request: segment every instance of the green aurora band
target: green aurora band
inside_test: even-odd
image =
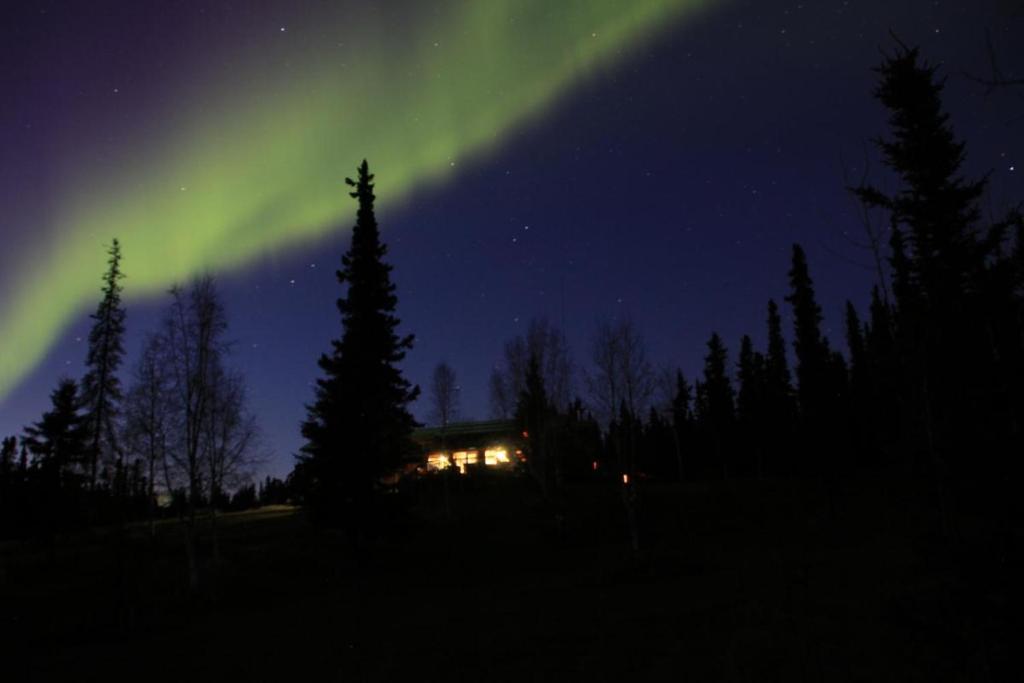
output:
[[[63,192],[53,198],[52,225],[46,226],[46,244],[18,260],[9,296],[0,302],[0,401],[40,362],[67,325],[95,302],[106,257],[104,247],[116,235],[125,251],[126,296],[149,297],[199,272],[239,268],[263,254],[308,243],[331,232],[351,213],[341,181],[365,156],[380,179],[379,194],[382,205],[392,208],[415,188],[444,181],[461,164],[496,148],[504,135],[548,110],[572,85],[625,56],[630,48],[670,24],[693,16],[716,0],[450,0],[425,18],[364,8],[365,17],[325,9],[314,24],[286,29],[304,38],[259,51],[222,49],[174,95],[172,112],[148,123],[152,129],[101,164],[83,158],[69,159]]]

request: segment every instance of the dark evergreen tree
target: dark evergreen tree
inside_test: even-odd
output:
[[[745,334],[741,339],[739,356],[737,366],[737,378],[739,387],[737,397],[737,416],[742,429],[750,429],[756,409],[755,399],[756,393],[754,366],[754,355],[753,344],[750,336]]]
[[[876,426],[873,419],[873,397],[871,387],[870,370],[864,329],[853,303],[847,300],[845,311],[845,328],[847,344],[850,356],[848,384],[848,424],[853,444],[861,459],[876,451],[878,442],[875,433]]]
[[[727,371],[728,353],[718,333],[713,333],[707,344],[708,353],[705,359],[703,379],[698,388],[698,406],[700,410],[699,419],[709,451],[713,459],[712,467],[721,471],[724,477],[728,477],[735,424],[735,394]]]
[[[792,264],[789,276],[791,291],[786,300],[792,305],[794,317],[794,344],[797,360],[797,397],[802,420],[806,422],[819,418],[821,410],[824,406],[823,400],[827,394],[826,381],[829,358],[829,349],[821,333],[822,314],[816,299],[804,252],[800,245],[793,244]]]
[[[1019,429],[1008,392],[997,389],[1021,353],[1019,309],[1009,280],[993,276],[1009,258],[1008,234],[1005,222],[986,232],[981,229],[979,203],[988,179],[966,180],[962,174],[966,146],[957,140],[942,105],[943,80],[938,77],[937,68],[920,60],[917,49],[901,48],[878,67],[879,84],[874,94],[889,111],[890,136],[877,141],[883,160],[899,179],[896,191],[889,194],[867,184],[854,190],[866,204],[888,210],[894,228],[891,242],[897,355],[902,369],[900,398],[906,409],[902,413],[907,438],[928,456],[929,466],[939,482],[945,479],[952,458],[964,473],[992,470],[988,455],[1002,452],[999,442]]]
[[[944,83],[936,77],[936,67],[920,62],[917,49],[902,49],[895,55],[887,58],[879,68],[880,83],[874,94],[890,112],[891,138],[877,140],[885,164],[899,176],[902,184],[896,194],[888,195],[873,187],[863,186],[855,190],[869,205],[886,208],[891,214],[893,225],[906,227],[912,254],[909,269],[931,314],[942,319],[954,313],[954,305],[974,283],[972,275],[980,267],[983,257],[976,239],[974,227],[979,216],[977,203],[985,188],[987,180],[965,181],[960,174],[965,155],[963,143],[956,140],[941,102]]]
[[[35,479],[30,501],[32,512],[26,517],[41,532],[49,536],[60,527],[78,521],[78,492],[82,483],[80,465],[87,459],[86,440],[87,433],[78,410],[80,405],[77,382],[65,377],[51,394],[51,409],[44,413],[41,420],[26,428],[22,443],[34,457],[34,472],[29,472],[26,480]]]
[[[87,481],[90,487],[96,487],[97,466],[105,460],[120,462],[121,454],[118,442],[117,420],[120,410],[122,391],[118,373],[124,353],[123,338],[125,327],[125,311],[121,304],[122,281],[120,244],[115,237],[109,249],[108,268],[103,278],[102,298],[96,311],[92,316],[93,324],[90,334],[86,364],[87,370],[81,382],[81,396],[84,424],[87,431]]]
[[[84,439],[87,434],[79,409],[78,387],[76,382],[68,377],[59,381],[58,387],[51,393],[51,409],[44,413],[41,420],[25,428],[24,443],[40,465],[62,479],[67,479],[77,476],[73,469],[87,456]]]
[[[845,328],[847,344],[850,355],[850,369],[851,385],[856,385],[865,381],[864,377],[867,371],[866,352],[863,327],[856,309],[851,302],[847,300],[845,308]]]
[[[766,438],[765,432],[766,422],[766,359],[762,354],[754,350],[752,341],[749,335],[742,335],[737,370],[738,389],[736,405],[739,448],[736,459],[738,472],[744,474],[762,473]]]
[[[765,431],[765,470],[776,473],[787,473],[793,471],[792,443],[795,425],[796,410],[794,393],[779,309],[774,300],[769,300],[767,307],[767,332],[768,346],[765,361]]]
[[[9,533],[15,511],[15,494],[20,491],[20,482],[16,482],[16,465],[17,443],[16,437],[12,436],[4,438],[0,444],[0,538],[6,537]]]
[[[390,275],[392,267],[384,261],[387,249],[380,236],[374,212],[373,177],[365,160],[359,168],[357,180],[346,179],[359,206],[350,246],[337,273],[338,282],[348,288],[337,304],[342,320],[342,337],[332,342],[332,352],[321,356],[319,365],[325,376],[317,381],[315,400],[301,429],[306,441],[299,459],[307,465],[311,486],[306,500],[318,517],[331,523],[345,520],[356,534],[370,530],[374,521],[367,517],[378,478],[397,467],[414,449],[409,436],[415,423],[406,406],[417,397],[420,388],[411,386],[397,367],[413,343],[413,336],[399,337],[396,331],[400,321],[395,315],[397,297]]]
[[[835,408],[834,396],[830,386],[833,376],[831,364],[832,355],[827,341],[821,334],[822,312],[817,302],[804,251],[800,245],[793,244],[792,265],[789,272],[790,292],[786,300],[792,305],[794,318],[794,347],[797,359],[796,374],[802,463],[800,467],[807,473],[811,467],[817,468],[821,463],[812,464],[809,460],[812,453],[819,453],[831,426],[832,412]]]
[[[13,436],[4,438],[0,444],[0,477],[5,482],[9,481],[15,470],[15,461],[17,450],[17,441],[16,437]]]
[[[677,371],[675,391],[672,403],[672,421],[673,439],[676,457],[676,478],[681,481],[684,476],[684,459],[691,454],[693,447],[693,390],[681,371]]]

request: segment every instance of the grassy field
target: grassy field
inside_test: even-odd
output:
[[[1009,613],[1011,579],[994,571],[987,527],[962,520],[969,532],[952,545],[943,535],[926,493],[899,496],[872,482],[848,482],[830,505],[820,486],[774,481],[681,485],[640,484],[641,554],[631,552],[619,486],[611,484],[577,485],[567,490],[565,528],[559,529],[528,479],[511,477],[464,478],[453,495],[453,518],[447,518],[439,482],[424,482],[412,493],[410,515],[358,563],[344,537],[310,527],[299,510],[281,506],[222,517],[222,563],[204,567],[205,588],[201,596],[189,596],[180,528],[163,523],[152,541],[144,524],[131,528],[118,561],[117,535],[108,529],[46,547],[1,546],[0,609],[5,633],[4,680],[349,680],[533,681],[537,680],[856,681],[1007,680],[1016,643]]]

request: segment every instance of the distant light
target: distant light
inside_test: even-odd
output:
[[[523,430],[522,433],[522,437],[525,438],[529,438],[529,434],[527,430]]]
[[[623,485],[628,485],[629,483],[629,477],[628,473],[623,473],[622,476]]]
[[[592,470],[596,471],[598,468],[598,463],[597,461],[593,461],[592,464]]]

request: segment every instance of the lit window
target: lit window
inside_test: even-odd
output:
[[[466,469],[466,465],[472,465],[478,463],[478,452],[474,450],[475,451],[459,451],[453,452],[451,457],[454,464],[459,469],[460,473],[465,473]]]
[[[432,453],[427,456],[427,470],[444,470],[451,466],[451,462],[447,454],[440,452],[436,453]]]
[[[496,447],[484,450],[484,456],[485,464],[489,466],[495,466],[500,464],[504,464],[509,462],[508,452],[505,448]]]

